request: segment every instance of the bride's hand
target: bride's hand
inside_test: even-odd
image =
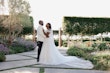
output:
[[[49,39],[49,34],[51,33],[48,32],[46,33],[43,28],[43,32],[47,39],[48,37]]]
[[[45,34],[46,38],[49,38],[49,36],[46,32]]]
[[[47,31],[46,36],[48,39],[49,37],[49,33]]]
[[[46,38],[49,38],[48,34],[47,36],[46,34]]]

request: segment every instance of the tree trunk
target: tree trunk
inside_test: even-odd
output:
[[[103,41],[102,32],[101,34],[101,43]]]
[[[70,34],[67,39],[67,47],[70,47]]]
[[[11,31],[11,25],[9,25],[9,34],[8,41],[8,45],[9,47],[12,43]]]
[[[83,34],[81,34],[81,44],[83,41]]]
[[[8,41],[8,45],[9,47],[12,43],[12,39],[11,34],[12,30],[11,26],[12,28],[11,23],[11,22],[10,20],[9,27],[9,34]],[[10,19],[12,19],[11,16],[10,14]]]

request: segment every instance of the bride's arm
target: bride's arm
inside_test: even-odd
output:
[[[43,28],[43,32],[46,37],[49,37],[50,32],[48,32],[46,33]]]

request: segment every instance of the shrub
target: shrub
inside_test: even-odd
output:
[[[58,46],[58,39],[56,40],[54,40],[56,46]]]
[[[83,49],[75,47],[71,47],[67,50],[67,54],[73,56],[83,57],[84,59],[89,60],[94,64],[94,69],[103,70],[109,70],[110,68],[110,55],[99,55],[91,54],[92,50],[94,50],[93,46],[92,48],[85,48]]]
[[[27,41],[23,39],[19,38],[17,38],[16,41],[14,41],[10,47],[10,54],[20,53],[30,51],[35,49],[36,45],[37,44],[29,40]]]
[[[26,40],[22,38],[17,38],[15,42],[16,43],[17,41],[18,44],[26,46],[26,48],[31,48],[29,47],[35,48],[36,47],[36,43],[30,40]]]
[[[67,50],[67,54],[72,56],[85,57],[86,55],[86,54],[82,49],[75,47],[71,47]]]
[[[93,45],[92,43],[92,47],[95,49],[92,50],[97,51],[102,51],[106,50],[110,48],[110,46],[107,46],[106,43],[102,43],[98,44],[94,43]]]
[[[110,38],[109,37],[105,37],[105,41],[110,41]]]
[[[95,43],[93,44],[92,45],[93,48],[97,48],[98,45]]]
[[[22,53],[23,52],[27,51],[27,48],[24,47],[19,45],[20,46],[10,46],[10,54]]]
[[[89,39],[84,39],[82,40],[83,42],[90,41]]]
[[[1,51],[0,52],[0,62],[4,62],[6,60],[5,53]]]
[[[99,43],[98,49],[101,51],[108,49],[108,45],[107,47],[106,43],[101,43],[100,45]]]
[[[92,56],[88,58],[94,65],[94,67],[95,69],[106,70],[110,68],[110,55],[102,55],[100,56]]]
[[[27,46],[16,43],[14,43],[14,44],[10,46],[10,54],[20,53],[29,51],[34,50],[33,46],[27,45]]]
[[[67,40],[62,40],[62,46],[67,47]],[[59,44],[59,40],[57,39],[54,40],[56,46],[60,45]]]
[[[0,43],[0,52],[4,52],[4,54],[8,54],[9,52],[9,48],[6,48],[8,47],[4,44]]]
[[[96,49],[98,48],[89,47],[88,48],[84,48],[83,50],[88,53],[90,53],[98,50]]]
[[[67,40],[63,40],[62,46],[67,47]]]

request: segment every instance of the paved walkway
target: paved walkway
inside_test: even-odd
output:
[[[38,50],[34,50],[34,51],[22,53],[10,55],[6,55],[6,62],[0,62],[0,73],[38,73],[40,72],[40,68],[44,68],[44,73],[110,73],[110,72],[106,71],[91,70],[76,69],[65,65],[59,65],[51,66],[47,65],[49,66],[45,65],[41,65],[37,64],[36,57],[37,57],[37,53],[36,51]],[[62,54],[65,55],[66,55],[66,52],[67,48],[61,48],[59,49]]]

